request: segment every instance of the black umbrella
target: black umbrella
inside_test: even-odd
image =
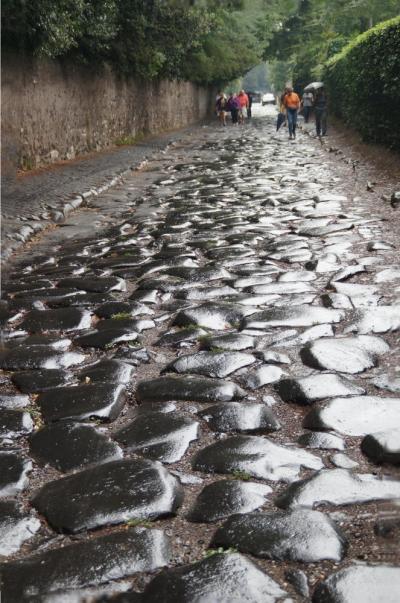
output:
[[[281,113],[278,113],[276,128],[276,131],[279,131],[280,127],[282,126],[285,121],[285,114],[280,112]]]

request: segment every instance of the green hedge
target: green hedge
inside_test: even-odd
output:
[[[394,149],[400,150],[400,16],[388,21],[383,22],[359,36],[326,63],[324,77],[329,94],[331,111],[360,132],[364,140],[384,144]]]

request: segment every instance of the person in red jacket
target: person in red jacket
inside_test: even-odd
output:
[[[286,93],[283,99],[283,103],[286,109],[287,115],[287,119],[289,130],[289,139],[295,139],[296,137],[297,116],[300,105],[300,99],[298,95],[294,92],[292,87],[288,85]]]

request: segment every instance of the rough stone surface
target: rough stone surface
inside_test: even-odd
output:
[[[251,316],[245,320],[245,324],[246,328],[290,327],[307,327],[327,323],[338,323],[343,319],[344,315],[342,311],[320,307],[305,305],[291,307],[273,308]]]
[[[387,565],[378,565],[374,566],[364,565],[353,565],[333,574],[326,580],[317,586],[313,599],[313,603],[374,603],[381,600],[387,603],[397,603],[398,599],[398,593],[400,589],[400,568]]]
[[[69,378],[69,373],[60,369],[49,369],[47,370],[26,371],[15,373],[13,374],[12,379],[15,385],[24,393],[39,393],[51,388],[63,385]]]
[[[282,480],[290,481],[296,478],[302,466],[317,470],[322,468],[323,464],[319,458],[301,449],[284,447],[276,444],[266,438],[255,436],[235,436],[215,443],[205,448],[196,454],[193,459],[193,468],[200,471],[233,474],[237,472],[244,472],[258,479],[268,479],[273,481]]]
[[[56,529],[75,533],[82,530],[124,522],[133,519],[153,519],[175,513],[182,500],[182,491],[177,479],[170,474],[161,464],[139,459],[137,460],[117,460],[80,472],[46,484],[33,498],[33,504],[38,511],[45,516],[51,525]],[[68,499],[68,506],[64,504]]]
[[[280,429],[280,423],[269,408],[265,404],[251,403],[228,402],[230,403],[221,403],[210,407],[198,413],[205,420],[214,431],[222,432],[271,432]]]
[[[210,603],[214,600],[223,603],[230,603],[234,601],[246,603],[273,603],[286,594],[279,585],[247,558],[238,554],[219,554],[193,564],[162,572],[152,580],[145,590],[143,598],[144,603],[191,603],[195,601],[199,603]]]
[[[310,448],[323,449],[333,449],[342,450],[346,447],[343,439],[334,434],[322,432],[310,432],[302,434],[298,439],[297,442],[303,446]]]
[[[0,501],[0,555],[7,556],[17,552],[23,543],[33,537],[35,533],[39,530],[41,524],[38,518],[24,513],[17,503],[12,500]]]
[[[213,546],[235,547],[242,552],[271,559],[310,562],[315,562],[324,559],[340,561],[346,552],[347,542],[344,536],[335,525],[327,516],[320,512],[307,509],[297,509],[289,512],[267,513],[254,513],[229,518],[215,534],[212,541]]]
[[[0,452],[0,498],[13,496],[24,490],[28,482],[27,474],[32,470],[32,464],[29,460],[25,460],[17,454],[10,452]]]
[[[358,373],[377,365],[379,356],[389,351],[389,347],[384,340],[373,336],[362,335],[357,337],[329,338],[322,339],[311,342],[301,349],[300,354],[302,360],[306,365],[316,369],[342,372],[352,374]]]
[[[169,543],[162,531],[137,528],[113,533],[89,540],[46,551],[24,559],[4,565],[2,569],[3,593],[7,601],[24,601],[31,600],[32,595],[46,601],[46,596],[61,590],[96,585],[144,571],[150,571],[165,565],[170,559]]]
[[[0,438],[15,438],[30,433],[33,429],[33,422],[29,413],[20,410],[4,409],[0,409]]]
[[[40,429],[30,437],[30,448],[32,455],[43,464],[48,464],[63,472],[80,469],[87,465],[98,464],[121,458],[122,454],[121,449],[104,434],[97,430],[92,425],[79,424],[67,421],[63,421]]]
[[[198,431],[198,423],[192,419],[176,412],[162,413],[150,412],[139,416],[132,422],[117,432],[114,437],[121,443],[125,445],[128,450],[152,459],[170,463],[180,460],[185,453],[191,441],[197,439]]]
[[[280,508],[315,507],[327,504],[338,506],[343,505],[359,504],[372,501],[400,499],[400,480],[382,480],[371,474],[362,474],[356,475],[344,469],[322,470],[309,478],[292,483],[275,501]]]
[[[157,379],[139,382],[136,392],[136,397],[139,402],[165,402],[179,400],[186,401],[205,402],[228,401],[242,399],[246,393],[233,382],[202,377],[192,376],[177,377],[171,376],[165,376]]]
[[[330,374],[325,373],[323,374],[318,374],[296,379],[286,378],[282,379],[276,384],[275,388],[283,400],[287,402],[296,402],[302,404],[311,404],[316,401],[328,398],[351,396],[359,395],[365,393],[365,390],[356,386],[350,381],[334,373]]]
[[[254,371],[249,373],[243,378],[243,382],[245,386],[252,390],[256,390],[266,385],[272,384],[277,382],[281,379],[287,375],[280,367],[267,365],[266,366],[262,366]]]
[[[372,396],[361,396],[349,398],[337,398],[329,401],[318,407],[314,407],[304,418],[303,425],[306,429],[321,430],[334,430],[340,433],[355,436],[362,436],[379,431],[384,431],[399,423],[400,417],[400,400],[396,398],[383,398]]]
[[[216,378],[223,378],[238,370],[254,363],[256,359],[252,355],[239,352],[200,352],[195,354],[182,356],[167,366],[164,371],[168,372],[173,371],[181,374],[185,373],[202,375],[207,377]]]
[[[211,483],[201,491],[187,515],[187,519],[192,522],[208,523],[217,521],[234,514],[239,514],[248,513],[260,507],[266,502],[266,497],[273,491],[270,487],[266,485],[256,483],[244,482],[237,480],[222,480]]]
[[[385,431],[369,434],[362,439],[361,447],[362,451],[373,461],[379,463],[385,463],[400,464],[400,428],[396,427]]]
[[[89,328],[91,324],[91,320],[90,313],[85,310],[81,310],[77,308],[61,308],[63,309],[45,310],[47,311],[32,310],[26,317],[20,326],[20,328],[30,333],[61,331],[74,331]]]
[[[73,387],[55,388],[41,393],[37,399],[37,403],[40,408],[44,418],[48,422],[52,422],[64,419],[72,419],[80,421],[93,417],[111,421],[117,417],[123,408],[125,399],[125,391],[123,385],[118,385],[99,383],[93,384],[89,384]]]

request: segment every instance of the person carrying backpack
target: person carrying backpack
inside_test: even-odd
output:
[[[283,103],[286,109],[287,115],[287,119],[289,130],[289,139],[295,139],[296,137],[297,116],[300,105],[300,99],[298,95],[294,92],[292,87],[288,85],[287,91],[283,99]]]

